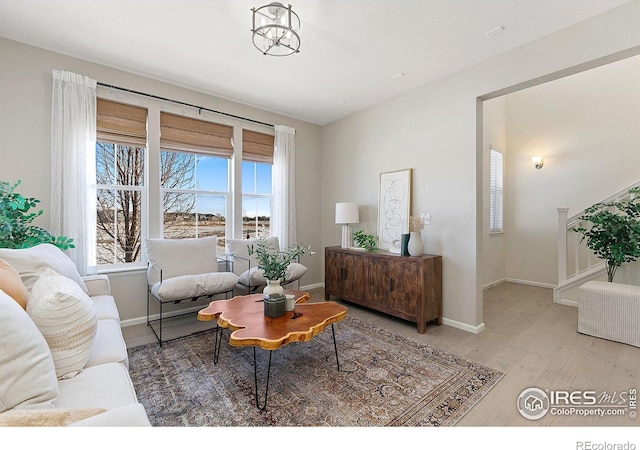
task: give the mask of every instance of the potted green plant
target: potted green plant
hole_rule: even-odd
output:
[[[297,258],[310,252],[310,246],[302,246],[295,244],[286,251],[281,251],[270,246],[265,239],[259,239],[254,244],[248,245],[248,255],[255,255],[258,263],[258,267],[263,273],[267,280],[272,283],[278,285],[286,283],[286,272],[291,262]]]
[[[626,262],[634,262],[640,255],[640,194],[640,187],[629,189],[629,199],[615,202],[603,202],[597,203],[586,209],[583,215],[579,216],[580,227],[575,228],[575,231],[582,234],[581,243],[584,239],[588,248],[592,250],[597,257],[604,260],[606,264],[608,281],[612,283],[617,268]],[[590,225],[583,226],[582,222],[586,222]]]
[[[27,248],[44,243],[50,243],[63,250],[75,247],[72,239],[64,236],[55,236],[45,229],[30,224],[43,213],[42,209],[35,212],[29,210],[36,207],[40,200],[32,197],[25,197],[14,191],[21,182],[19,179],[14,185],[4,181],[0,181],[0,248]]]
[[[353,232],[353,236],[354,240],[358,247],[360,247],[368,251],[372,251],[377,248],[377,244],[375,238],[372,234],[367,234],[362,230],[358,230]]]

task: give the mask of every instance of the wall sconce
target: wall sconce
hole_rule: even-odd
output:
[[[352,241],[351,224],[359,223],[359,218],[358,205],[354,203],[336,203],[335,218],[335,224],[343,224],[342,231],[342,248],[347,248],[351,247]]]
[[[542,157],[536,156],[535,156],[531,158],[535,168],[537,169],[541,169],[542,168],[544,163]]]

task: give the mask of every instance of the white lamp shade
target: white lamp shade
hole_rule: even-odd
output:
[[[358,205],[354,203],[345,202],[341,203],[336,203],[335,222],[337,224],[352,224],[359,223]]]

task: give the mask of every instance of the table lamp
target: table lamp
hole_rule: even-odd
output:
[[[337,224],[342,224],[342,248],[347,248],[351,247],[352,239],[351,224],[359,223],[358,205],[354,203],[344,202],[336,203],[335,222]]]

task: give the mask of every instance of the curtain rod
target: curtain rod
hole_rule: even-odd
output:
[[[138,95],[149,97],[155,99],[173,103],[198,109],[199,113],[205,111],[229,117],[254,123],[271,127],[275,125],[231,114],[195,105],[180,101],[170,99],[142,92],[107,84],[101,82],[97,82],[98,85],[103,87],[115,89]]]

